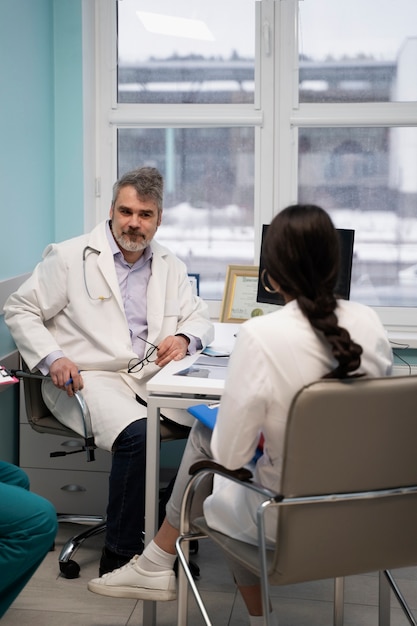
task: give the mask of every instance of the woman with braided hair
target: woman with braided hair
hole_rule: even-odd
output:
[[[286,301],[296,300],[301,311],[315,330],[324,335],[338,364],[335,369],[322,377],[344,378],[360,367],[361,346],[354,342],[346,329],[339,326],[336,312],[337,296],[334,292],[339,271],[340,255],[338,236],[328,215],[323,209],[314,205],[294,205],[282,211],[268,230],[263,250],[264,260],[270,283],[275,284],[275,288],[267,287],[270,291],[279,291]],[[264,273],[263,280],[268,280]]]
[[[280,491],[284,435],[288,412],[295,394],[304,386],[325,377],[344,378],[350,376],[385,376],[391,374],[392,354],[385,331],[375,312],[362,304],[338,299],[334,293],[339,267],[339,239],[329,216],[322,208],[311,205],[295,205],[285,209],[276,216],[268,227],[263,246],[266,288],[282,294],[286,304],[275,312],[248,320],[241,326],[230,360],[225,388],[213,433],[199,422],[195,423],[190,434],[171,497],[166,508],[166,517],[154,540],[150,542],[141,556],[134,559],[125,567],[89,583],[90,590],[103,595],[161,600],[175,599],[175,581],[172,569],[175,558],[175,541],[178,535],[180,506],[184,488],[189,479],[188,469],[195,462],[212,458],[232,470],[248,464],[254,456],[261,433],[264,438],[264,452],[253,468],[254,480],[276,491]],[[258,495],[232,482],[215,477],[213,493],[204,501],[204,514],[209,525],[225,534],[249,543],[257,544],[256,508],[259,502]],[[235,563],[230,562],[234,577],[247,607],[251,626],[263,623],[259,579]],[[276,510],[266,517],[266,532],[269,542],[273,543],[276,524]]]

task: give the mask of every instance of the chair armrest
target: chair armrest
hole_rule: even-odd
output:
[[[41,380],[50,379],[50,376],[40,374],[33,373],[26,371],[18,369],[14,369],[9,371],[15,376],[20,379],[24,378]]]
[[[250,482],[253,476],[251,471],[245,467],[239,468],[236,470],[230,470],[219,464],[213,461],[207,460],[203,461],[199,461],[195,463],[190,467],[189,471],[190,475],[194,475],[196,473],[201,470],[218,470],[218,472],[242,482]]]
[[[206,460],[195,462],[189,469],[189,473],[194,477],[201,473],[211,474],[217,474],[242,485],[256,492],[269,499],[279,502],[283,500],[284,496],[252,480],[253,475],[251,471],[244,467],[234,470],[230,470],[219,464],[214,461]]]
[[[76,391],[73,396],[79,407],[81,414],[84,431],[84,446],[79,450],[62,453],[52,453],[51,456],[63,456],[84,450],[87,452],[87,461],[90,462],[95,460],[95,451],[96,447],[93,433],[90,413],[81,391]],[[49,375],[44,376],[39,372],[34,373],[30,372],[25,362],[22,359],[22,369],[13,370],[13,374],[20,379],[37,380],[41,381],[46,380],[52,380]],[[26,405],[28,412],[32,413],[32,409],[28,410],[28,406],[27,395],[32,396],[31,391],[26,392],[26,385],[25,388],[25,393]],[[37,395],[40,395],[40,385],[39,388]],[[32,400],[29,405],[32,406]],[[44,404],[43,399],[41,404]]]

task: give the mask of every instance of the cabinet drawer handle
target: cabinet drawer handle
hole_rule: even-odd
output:
[[[83,492],[87,491],[86,488],[80,485],[74,484],[69,484],[62,486],[60,489],[64,491],[71,492]]]

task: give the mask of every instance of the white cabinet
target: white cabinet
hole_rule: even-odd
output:
[[[20,428],[19,465],[25,470],[29,477],[32,491],[45,497],[53,503],[58,513],[90,515],[105,515],[108,495],[108,478],[111,465],[111,452],[95,449],[95,461],[88,462],[85,452],[51,458],[49,453],[57,451],[70,451],[80,448],[82,444],[82,439],[60,437],[55,435],[39,433],[33,430],[27,421],[23,398],[21,398],[20,407]]]

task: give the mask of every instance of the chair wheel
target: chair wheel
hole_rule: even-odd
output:
[[[68,579],[74,579],[78,577],[80,571],[80,567],[73,559],[68,561],[59,563],[60,571],[63,576]]]
[[[198,540],[192,540],[191,542],[190,540],[190,544],[189,548],[190,554],[197,554],[199,550],[199,545]]]

